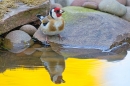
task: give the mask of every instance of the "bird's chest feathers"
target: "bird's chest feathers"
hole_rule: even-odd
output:
[[[62,21],[60,20],[56,20],[54,23],[54,28],[55,26],[57,30],[62,24]]]
[[[50,20],[48,24],[45,26],[44,26],[42,30],[44,34],[51,35],[59,34],[59,33],[63,31],[64,27],[64,21],[62,19],[59,19],[55,20]]]

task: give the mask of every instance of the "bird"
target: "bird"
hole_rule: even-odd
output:
[[[40,24],[39,28],[43,33],[44,34],[46,35],[46,38],[45,41],[47,45],[49,43],[48,40],[47,36],[50,35],[58,35],[59,39],[63,40],[62,39],[62,36],[61,38],[60,34],[64,29],[65,22],[62,16],[62,15],[64,12],[64,10],[60,9],[62,8],[56,7],[54,8],[53,8],[50,10],[48,15],[47,16],[43,16],[39,14],[37,14],[37,18],[41,21],[41,26]]]

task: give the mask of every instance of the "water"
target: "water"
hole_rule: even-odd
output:
[[[117,59],[113,61],[109,61],[105,59],[93,58],[88,58],[72,57],[67,57],[67,58],[54,52],[51,48],[45,48],[41,49],[36,48],[38,49],[36,51],[32,53],[27,53],[30,51],[35,51],[30,49],[25,51],[21,53],[16,54],[9,52],[1,52],[0,55],[0,86],[57,86],[57,84],[61,85],[62,86],[130,86],[129,79],[130,81],[130,73],[129,75],[130,69],[130,51],[127,51],[127,55],[122,58],[122,60]],[[115,58],[114,55],[113,58]]]

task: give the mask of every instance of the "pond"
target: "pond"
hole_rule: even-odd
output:
[[[130,51],[127,51],[123,58],[120,60],[116,58],[118,60],[110,61],[106,60],[108,59],[96,58],[90,58],[84,57],[86,58],[74,57],[69,57],[63,56],[54,51],[49,47],[45,48],[42,48],[44,49],[37,51],[30,55],[28,55],[22,52],[23,53],[13,53],[5,51],[0,52],[0,86],[57,86],[57,84],[61,85],[62,86],[129,86],[130,74],[129,75],[130,69]],[[117,56],[113,57],[114,58]]]

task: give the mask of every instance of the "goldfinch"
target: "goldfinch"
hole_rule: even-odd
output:
[[[64,19],[62,17],[62,13],[65,11],[61,10],[61,8],[56,7],[52,9],[51,9],[48,16],[45,16],[45,17],[39,14],[36,16],[40,19],[41,23],[41,26],[40,24],[39,29],[44,33],[42,34],[49,35],[58,35],[60,39],[62,37],[59,35],[64,29]],[[48,42],[47,35],[46,37],[46,42]]]

